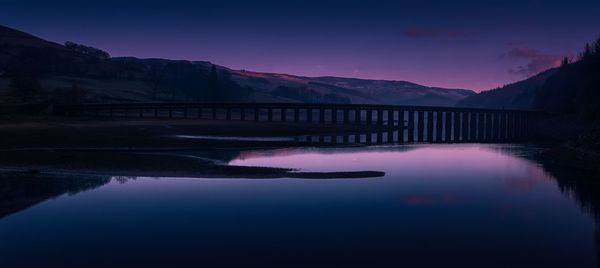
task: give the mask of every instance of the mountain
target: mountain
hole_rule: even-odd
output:
[[[352,78],[330,77],[306,77],[283,74],[269,73],[261,73],[242,70],[241,71],[231,70],[232,74],[232,79],[240,85],[250,87],[258,91],[270,93],[274,93],[278,95],[286,96],[284,89],[300,89],[308,92],[311,91],[321,94],[333,94],[347,98],[353,103],[386,104],[407,105],[452,106],[458,101],[468,96],[475,94],[473,91],[461,89],[450,89],[424,86],[409,82],[401,81],[376,80]]]
[[[469,96],[457,102],[456,107],[505,109],[513,109],[528,110],[532,109],[536,90],[537,89],[543,86],[546,80],[556,73],[557,69],[553,68],[538,74],[527,79],[501,87]]]
[[[0,99],[12,101],[41,100],[53,99],[63,102],[114,102],[189,101],[236,101],[271,102],[340,103],[391,104],[403,105],[454,106],[458,101],[475,93],[469,90],[429,87],[403,81],[392,81],[334,77],[307,77],[284,74],[254,72],[243,70],[235,70],[203,61],[195,61],[156,59],[140,59],[132,57],[122,57],[110,58],[108,54],[102,50],[69,42],[63,45],[47,41],[37,37],[8,27],[0,26]]]

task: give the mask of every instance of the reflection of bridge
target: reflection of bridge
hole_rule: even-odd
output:
[[[54,113],[65,115],[119,117],[136,117],[201,119],[224,120],[309,123],[320,124],[344,124],[373,125],[374,132],[387,132],[398,136],[393,140],[412,142],[466,142],[473,141],[486,142],[522,140],[531,137],[530,126],[540,113],[529,111],[480,109],[464,108],[415,106],[373,105],[349,104],[312,104],[290,103],[147,103],[135,104],[98,104],[57,106]]]

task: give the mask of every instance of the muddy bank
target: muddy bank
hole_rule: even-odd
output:
[[[295,170],[282,168],[237,166],[222,165],[208,159],[202,159],[179,154],[97,151],[59,151],[55,152],[47,151],[1,151],[0,156],[0,170],[7,172],[17,172],[33,174],[38,173],[47,173],[54,174],[58,173],[121,176],[177,177],[228,178],[310,178],[319,179],[380,177],[385,173],[373,171],[345,172],[300,172]]]

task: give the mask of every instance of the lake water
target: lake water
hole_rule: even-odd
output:
[[[430,145],[259,150],[229,153],[227,159],[219,159],[233,165],[283,167],[311,171],[385,171],[385,177],[357,179],[215,179],[189,178],[146,178],[16,175],[0,175],[0,235],[0,267],[99,267],[164,266],[171,267],[194,266],[270,266],[385,267],[391,266],[520,267],[595,267],[597,262],[597,185],[584,175],[551,167],[532,160],[528,156],[537,149],[531,145],[438,144]]]

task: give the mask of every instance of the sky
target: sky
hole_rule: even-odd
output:
[[[60,43],[70,41],[100,48],[109,52],[111,56],[127,56],[208,61],[234,69],[292,74],[306,76],[334,76],[408,81],[429,86],[471,89],[476,91],[487,90],[526,78],[558,64],[563,57],[575,57],[587,43],[600,37],[600,1],[578,1],[509,0],[503,1],[296,1],[228,1],[224,0],[202,1],[132,1],[0,0],[0,24]]]

